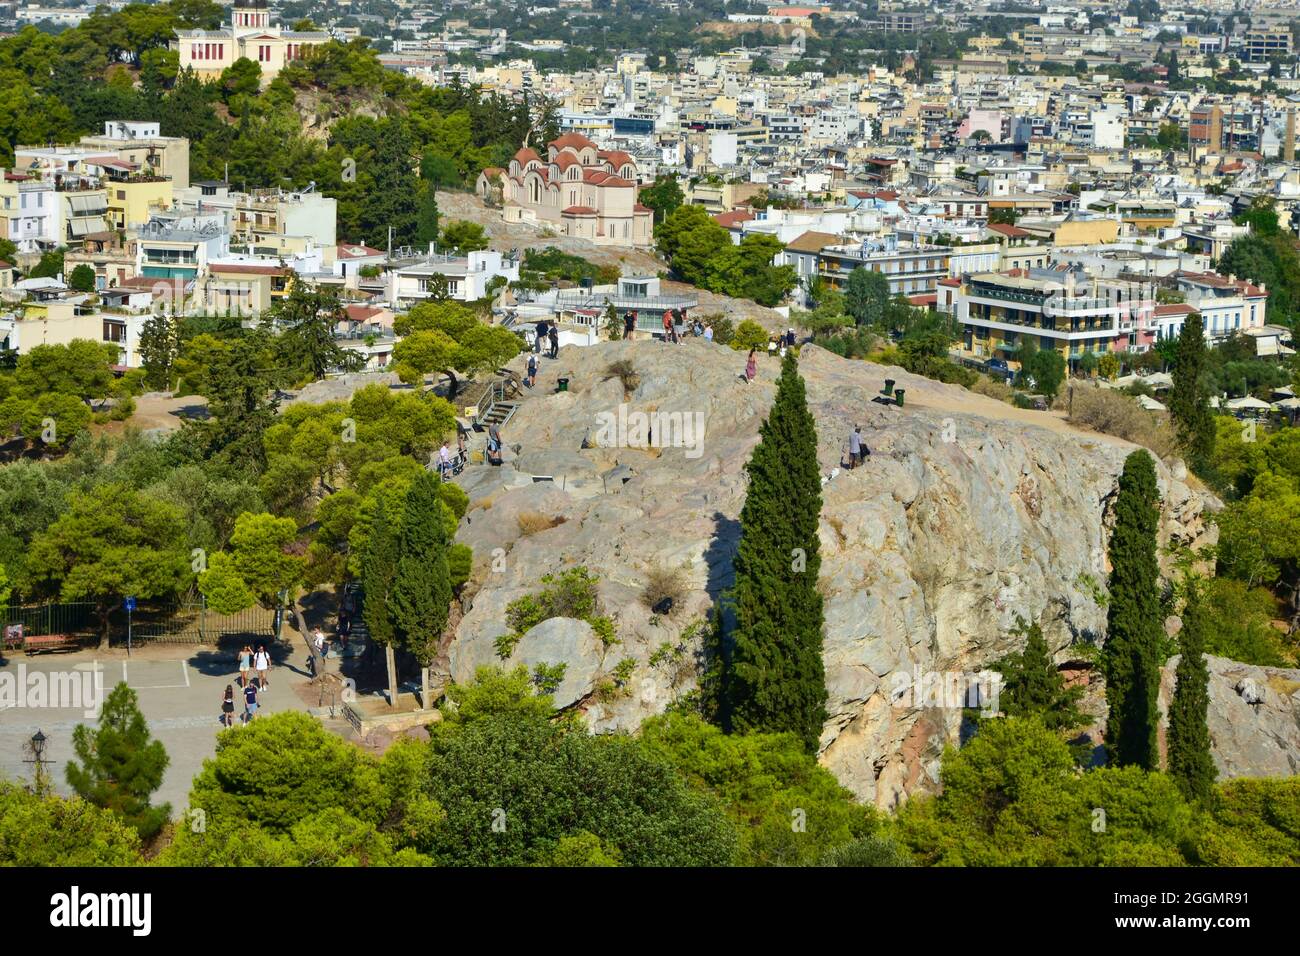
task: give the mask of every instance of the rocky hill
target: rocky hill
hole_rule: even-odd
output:
[[[821,540],[829,717],[821,738],[821,760],[851,790],[883,807],[935,784],[941,749],[961,732],[961,702],[923,693],[920,682],[975,674],[1018,644],[1010,634],[1017,615],[1040,622],[1060,661],[1075,660],[1104,633],[1107,519],[1128,445],[1072,429],[1052,414],[1027,412],[892,368],[842,359],[809,345],[800,360],[817,426],[824,501]],[[619,342],[563,350],[557,361],[545,361],[537,385],[504,431],[506,462],[502,467],[470,466],[462,477],[472,502],[458,535],[476,551],[472,597],[442,662],[450,679],[467,680],[479,664],[500,662],[494,641],[508,630],[504,614],[511,600],[540,591],[542,574],[582,564],[599,576],[599,599],[616,621],[618,642],[607,648],[586,622],[556,618],[526,633],[506,662],[566,664],[557,702],[581,710],[595,729],[632,728],[694,687],[701,620],[731,579],[745,489],[744,466],[774,395],[778,364],[765,356],[753,385],[739,377],[745,356],[721,346],[691,340],[681,345]],[[1198,546],[1214,540],[1205,516],[1216,504],[1161,464],[1162,540]],[[607,447],[621,405],[625,421],[634,412],[681,413],[703,423],[703,437],[678,433],[680,448]],[[677,570],[685,586],[670,610],[645,606],[647,576]],[[872,455],[858,470],[839,467],[853,425],[860,425]],[[906,390],[904,407],[873,402],[887,377]],[[634,376],[612,374],[614,362],[629,363]],[[560,376],[570,379],[568,391],[555,390]],[[609,681],[621,664],[622,686]]]

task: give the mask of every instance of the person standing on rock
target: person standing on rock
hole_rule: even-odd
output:
[[[542,350],[543,344],[547,337],[548,323],[542,319],[535,327],[535,334],[533,346],[534,353],[540,354]]]
[[[550,350],[550,358],[555,359],[558,357],[558,350],[559,346],[558,335],[558,330],[556,324],[550,324],[548,331],[548,335]]]
[[[663,341],[666,343],[673,341],[673,318],[671,310],[665,310],[662,318],[663,332]]]
[[[859,426],[855,425],[849,437],[849,469],[856,468],[861,459],[861,436]]]
[[[705,326],[703,332],[703,336],[707,342],[712,342],[714,338],[714,332],[711,324]]]
[[[630,340],[635,329],[636,321],[635,315],[632,310],[628,310],[624,315],[623,319],[624,329],[624,338]]]
[[[757,368],[756,349],[751,349],[749,353],[745,369],[746,382],[751,382],[756,378]]]
[[[534,354],[529,356],[527,366],[526,384],[531,388],[535,386],[537,370],[537,356]]]

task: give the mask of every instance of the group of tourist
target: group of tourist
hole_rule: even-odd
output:
[[[559,342],[557,324],[553,321],[543,320],[538,322],[535,328],[535,335],[533,343],[533,354],[541,354],[544,347],[547,351],[548,357],[554,359],[558,357]]]
[[[267,675],[271,665],[270,656],[265,644],[258,643],[256,651],[246,642],[238,654],[240,676],[238,680],[245,702],[243,722],[247,724],[255,719],[259,706],[259,695],[270,690]],[[234,725],[235,693],[234,684],[228,684],[224,692],[222,704],[222,724],[228,728]],[[250,673],[255,670],[257,674],[256,682],[250,680]]]

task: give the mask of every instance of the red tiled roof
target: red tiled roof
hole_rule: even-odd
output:
[[[806,231],[787,244],[786,248],[791,251],[809,253],[816,253],[828,246],[833,245],[840,241],[838,235],[817,231]]]
[[[632,157],[624,151],[615,150],[609,151],[598,151],[597,155],[601,159],[610,162],[613,166],[618,167],[633,162]]]
[[[353,304],[345,306],[345,312],[350,320],[358,322],[363,322],[373,318],[378,315],[383,314],[386,310],[382,308]]]
[[[633,207],[634,212],[639,213],[644,213],[653,214],[653,210],[651,208],[639,203],[635,203]]]
[[[927,306],[937,304],[937,293],[925,293],[923,294],[908,296],[909,303],[915,306]]]
[[[730,228],[746,221],[754,220],[756,217],[752,212],[740,210],[735,210],[717,214],[713,216],[716,222],[725,227]]]
[[[1156,316],[1180,315],[1189,315],[1197,311],[1194,307],[1184,303],[1172,303],[1156,305],[1153,311]]]
[[[1020,238],[1032,235],[1028,231],[1010,224],[996,223],[988,226],[991,231],[997,232],[1011,238]]]
[[[955,287],[960,287],[962,283],[960,279],[952,277],[946,277],[937,281],[939,285]]]
[[[597,211],[590,207],[576,205],[568,207],[562,211],[562,215],[578,215],[583,216],[596,215]]]
[[[570,132],[564,134],[547,144],[561,150],[567,147],[578,149],[589,147],[595,147],[595,144],[588,138],[578,133]]]

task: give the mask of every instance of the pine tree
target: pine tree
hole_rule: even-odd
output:
[[[760,431],[761,440],[747,464],[749,490],[740,516],[741,538],[734,562],[735,585],[731,595],[735,617],[729,654],[724,725],[733,731],[792,732],[800,738],[808,751],[816,753],[825,718],[826,691],[822,653],[823,602],[817,587],[820,565],[818,530],[822,503],[814,421],[806,403],[805,388],[792,350],[785,358],[772,410]]]
[[[1188,800],[1205,801],[1211,796],[1217,773],[1211,753],[1211,741],[1207,723],[1209,673],[1204,658],[1205,626],[1200,594],[1194,583],[1189,592],[1182,618],[1183,624],[1179,638],[1181,655],[1176,670],[1176,685],[1170,709],[1167,742],[1168,770]]]
[[[999,700],[1000,710],[1009,717],[1036,716],[1050,729],[1069,730],[1084,723],[1086,719],[1077,706],[1083,692],[1083,687],[1067,687],[1064,678],[1054,663],[1040,625],[1036,622],[1031,625],[1017,615],[1017,624],[1011,633],[1024,637],[1026,642],[1022,651],[1004,657],[993,666],[1003,678]]]
[[[421,667],[424,707],[430,706],[428,691],[428,668],[436,655],[443,630],[447,624],[452,593],[448,564],[448,543],[443,509],[438,490],[440,478],[426,470],[415,478],[406,496],[401,538],[401,553],[391,591],[393,620],[404,648],[415,656]]]
[[[397,680],[394,647],[396,637],[392,613],[389,606],[401,553],[398,529],[394,528],[388,517],[386,509],[381,501],[376,510],[363,558],[360,578],[363,592],[362,616],[371,640],[384,647],[390,699],[390,703],[395,706],[397,701]]]
[[[68,783],[79,796],[88,802],[115,813],[147,839],[158,833],[170,817],[170,805],[151,806],[149,797],[161,784],[170,760],[161,742],[152,740],[134,692],[126,683],[119,683],[104,701],[98,727],[94,730],[84,724],[78,724],[73,731],[73,746],[80,763],[68,762],[65,773]]]
[[[1156,539],[1158,516],[1158,493],[1154,463],[1148,451],[1141,448],[1128,456],[1121,475],[1109,552],[1111,570],[1109,578],[1108,632],[1103,657],[1109,713],[1106,732],[1107,749],[1112,765],[1136,765],[1149,770],[1158,769],[1156,738],[1159,670],[1158,652],[1161,624]]]
[[[1203,333],[1202,319],[1199,313],[1192,313],[1186,320],[1179,335],[1169,408],[1180,442],[1192,462],[1207,462],[1213,453],[1216,429],[1201,382],[1206,362],[1206,351]]]

